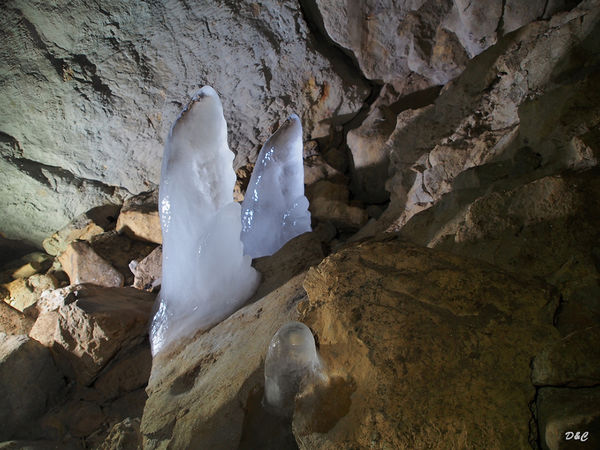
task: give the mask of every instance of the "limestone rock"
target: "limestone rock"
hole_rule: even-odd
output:
[[[398,121],[406,120],[414,115],[414,111],[433,103],[440,91],[439,87],[428,88],[427,84],[420,82],[418,86],[414,86],[415,92],[406,94],[405,88],[391,84],[384,85],[377,98],[370,107],[369,113],[360,126],[349,131],[347,135],[347,144],[352,154],[352,168],[353,188],[361,199],[373,203],[382,202],[388,200],[389,194],[385,189],[385,183],[388,177],[390,148],[385,144],[397,125]]]
[[[99,447],[100,450],[118,450],[137,449],[142,447],[142,437],[140,431],[140,420],[133,418],[127,418],[113,426],[104,442]]]
[[[120,352],[124,352],[141,342],[147,334],[147,329],[154,298],[154,295],[131,288],[104,288],[88,285],[77,291],[75,301],[58,307],[57,309],[41,313],[30,332],[30,336],[53,350],[56,359],[66,373],[83,385],[89,385],[102,369]]]
[[[107,230],[114,226],[115,219],[119,211],[119,206],[110,205],[93,208],[75,218],[65,226],[48,238],[44,239],[43,244],[44,249],[51,255],[57,256],[66,250],[67,246],[72,242],[78,240],[90,240],[90,238]]]
[[[40,252],[34,252],[24,256],[19,259],[26,263],[13,271],[12,276],[14,278],[28,278],[33,275],[46,271],[52,264],[52,260],[47,254]]]
[[[387,82],[404,78],[414,73],[429,79],[431,84],[444,84],[462,71],[467,61],[495,43],[502,34],[516,29],[526,24],[572,5],[570,1],[556,1],[547,12],[544,8],[547,2],[539,0],[525,2],[493,0],[474,3],[465,0],[447,1],[382,1],[368,0],[357,4],[349,0],[338,0],[332,1],[316,0],[311,10],[327,35],[342,48],[352,53],[367,78]]]
[[[3,32],[1,108],[3,116],[0,169],[5,181],[0,188],[0,208],[3,212],[0,228],[10,237],[19,236],[38,242],[76,215],[98,204],[121,202],[125,197],[157,187],[162,149],[171,123],[199,85],[211,84],[220,92],[229,128],[230,147],[237,153],[236,168],[253,161],[272,124],[299,110],[307,137],[327,137],[358,112],[369,90],[353,70],[321,53],[323,45],[312,36],[297,0],[274,1],[210,2],[198,7],[157,3],[134,3],[118,0],[92,8],[84,2],[50,5],[11,0],[5,5],[0,25]],[[38,110],[41,103],[45,105],[39,114],[31,115],[26,111]]]
[[[349,205],[349,197],[350,193],[348,188],[345,184],[332,182],[327,180],[321,180],[311,185],[307,190],[307,196],[310,202],[309,208],[311,213],[312,218],[318,221],[326,221],[330,222],[339,229],[358,229],[367,222],[367,214],[365,210],[353,205]]]
[[[263,384],[262,363],[272,336],[282,324],[297,317],[296,305],[305,295],[301,286],[304,275],[300,274],[276,289],[262,299],[240,310],[207,332],[198,335],[181,344],[174,352],[160,354],[155,358],[147,391],[149,396],[145,406],[141,427],[144,438],[144,448],[150,449],[170,447],[177,448],[192,448],[200,442],[207,448],[221,449],[238,447],[243,432],[245,408],[252,389]],[[269,428],[268,422],[262,425]]]
[[[125,201],[119,215],[116,226],[116,230],[120,233],[124,233],[132,239],[138,239],[160,244],[162,243],[162,236],[159,216],[158,211],[158,190],[148,192],[140,194]]]
[[[236,170],[236,183],[234,187],[233,197],[235,201],[240,203],[243,202],[247,187],[249,183],[250,179],[254,166],[255,165],[250,163],[243,166]]]
[[[134,276],[133,288],[141,289],[151,291],[155,289],[160,283],[162,275],[162,246],[158,246],[147,256],[140,261],[132,261],[129,266]]]
[[[22,312],[29,307],[34,306],[38,298],[25,279],[20,278],[4,285],[5,289],[7,290],[8,294],[5,300],[12,307]]]
[[[37,342],[24,335],[9,336],[0,332],[0,424],[0,440],[7,440],[13,437],[31,437],[29,430],[33,422],[44,413],[49,404],[56,400],[57,394],[64,385],[61,375],[54,364],[49,350]]]
[[[385,184],[391,196],[391,204],[380,220],[380,229],[399,230],[412,216],[438,202],[444,195],[453,190],[456,178],[474,167],[507,162],[519,157],[520,150],[529,148],[532,155],[537,155],[537,163],[524,161],[520,171],[507,175],[512,178],[525,177],[526,173],[537,169],[545,175],[555,174],[581,164],[584,158],[573,139],[589,135],[597,122],[599,102],[594,87],[598,82],[596,72],[583,69],[582,63],[594,65],[598,59],[597,42],[593,37],[597,35],[600,19],[597,2],[583,2],[571,12],[557,14],[549,21],[534,22],[504,37],[496,44],[468,63],[463,73],[445,87],[432,105],[412,111],[409,121],[400,114],[395,129],[386,142],[383,152],[389,154],[391,176]]]
[[[534,358],[532,377],[533,383],[542,386],[566,386],[577,387],[592,386],[600,384],[600,338],[600,327],[596,326],[572,333],[546,348]]]
[[[116,287],[123,286],[124,280],[123,275],[97,254],[86,241],[73,241],[58,258],[69,277],[71,284],[91,283],[99,286],[112,287]]]
[[[568,448],[597,448],[600,444],[600,410],[598,406],[600,402],[600,389],[596,387],[575,389],[563,388],[541,388],[538,393],[537,404],[540,443],[543,450],[556,450]],[[573,439],[578,431],[580,439],[585,431],[589,432],[584,441]],[[570,436],[565,433],[572,432]]]
[[[310,408],[298,403],[294,418],[294,434],[300,448],[380,447],[385,448],[436,448],[441,445],[453,448],[527,447],[529,438],[530,405],[536,394],[530,379],[530,359],[558,335],[551,325],[552,313],[558,301],[542,283],[524,282],[487,264],[415,246],[390,236],[379,240],[362,242],[345,248],[327,258],[316,268],[310,270],[304,283],[309,299],[301,308],[300,320],[309,326],[318,339],[320,351],[332,383],[331,392],[319,395]]]
[[[523,169],[523,161],[482,166],[461,176],[460,185],[436,206],[413,217],[402,229],[402,234],[417,243],[480,259],[529,277],[542,277],[559,289],[564,300],[557,318],[557,325],[563,335],[597,324],[600,319],[600,277],[597,270],[598,265],[596,255],[600,233],[597,224],[600,219],[600,181],[598,168],[582,171],[568,171],[559,176],[549,176],[521,184],[510,180],[510,175]],[[495,186],[489,180],[498,180]]]
[[[14,308],[0,299],[0,333],[4,333],[8,335],[27,335],[34,324],[35,319]]]

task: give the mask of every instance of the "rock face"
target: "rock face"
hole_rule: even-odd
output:
[[[369,89],[340,61],[320,53],[320,43],[312,40],[299,3],[294,0],[260,2],[197,2],[187,5],[166,2],[133,4],[118,0],[94,7],[83,1],[51,4],[34,1],[24,3],[16,0],[6,3],[0,24],[3,36],[0,108],[2,112],[0,172],[5,180],[0,191],[0,206],[4,212],[0,228],[8,237],[17,236],[39,243],[48,233],[60,228],[75,215],[101,203],[120,203],[127,194],[143,192],[158,183],[164,138],[180,109],[198,87],[209,83],[221,93],[230,130],[230,147],[237,153],[236,168],[254,160],[260,144],[269,134],[271,125],[298,110],[308,138],[327,137],[360,109]]]
[[[470,61],[461,75],[446,85],[433,103],[414,102],[392,116],[394,130],[379,151],[379,161],[390,156],[390,177],[386,186],[391,196],[391,206],[381,222],[381,229],[399,230],[412,216],[438,202],[444,194],[457,189],[457,176],[471,168],[502,162],[516,161],[515,172],[505,175],[515,179],[537,169],[537,177],[558,173],[569,168],[582,168],[598,164],[594,153],[595,141],[590,135],[597,122],[599,101],[596,94],[597,72],[590,68],[598,65],[597,36],[600,17],[598,3],[590,1],[567,13],[556,14],[550,21],[534,22],[500,39],[498,43]],[[498,179],[493,179],[480,181],[490,183]],[[356,147],[352,152],[363,151]]]
[[[537,19],[546,18],[551,14],[570,5],[570,1],[556,1],[548,8],[544,0],[536,0],[527,2],[492,0],[474,3],[463,0],[446,0],[442,1],[424,0],[412,1],[368,0],[358,3],[349,0],[315,0],[308,2],[314,15],[318,14],[324,30],[332,40],[355,57],[362,71],[368,79],[382,81],[388,83],[407,78],[413,73],[430,80],[431,84],[443,85],[462,71],[467,61],[497,42],[499,37]]]
[[[298,405],[294,418],[294,434],[301,449],[379,446],[398,448],[438,448],[441,442],[452,448],[527,447],[529,439],[530,404],[536,395],[530,379],[530,360],[556,333],[551,325],[552,314],[558,300],[543,284],[524,282],[492,266],[408,244],[392,236],[378,241],[361,243],[335,253],[309,272],[304,284],[309,300],[302,308],[301,320],[309,326],[318,338],[320,350],[332,382],[331,392],[322,394],[310,407]]]
[[[31,437],[32,423],[44,413],[50,403],[56,400],[59,390],[65,386],[61,375],[54,364],[49,350],[37,342],[24,335],[16,335],[10,336],[0,332],[0,424],[0,440],[7,440],[14,437]]]

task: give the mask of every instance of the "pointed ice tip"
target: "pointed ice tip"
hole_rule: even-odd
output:
[[[207,86],[204,86],[194,95],[193,100],[197,100],[202,98],[205,97],[217,97],[218,99],[218,94],[211,86],[205,85]]]
[[[290,114],[286,120],[287,121],[295,121],[299,122],[300,120],[297,114],[293,113],[291,114]]]

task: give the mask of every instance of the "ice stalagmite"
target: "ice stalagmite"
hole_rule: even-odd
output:
[[[293,412],[295,396],[315,384],[325,382],[327,377],[316,349],[315,342],[312,332],[305,324],[298,322],[289,322],[281,327],[275,334],[270,343],[265,361],[265,403],[276,414],[290,417]]]
[[[311,231],[311,222],[308,201],[304,195],[304,182],[302,128],[298,115],[292,114],[284,123],[267,141],[261,149],[242,204],[242,240],[245,254],[255,258],[273,254],[292,238],[306,232]]]
[[[241,226],[241,206],[234,202],[232,196],[235,179],[232,163],[234,157],[227,144],[227,127],[218,95],[211,87],[205,86],[195,96],[173,125],[164,150],[160,185],[159,208],[163,238],[163,270],[162,286],[157,302],[157,309],[151,324],[150,336],[153,355],[178,338],[215,324],[240,307],[253,293],[259,283],[259,274],[250,266],[251,258],[244,255],[240,238]]]

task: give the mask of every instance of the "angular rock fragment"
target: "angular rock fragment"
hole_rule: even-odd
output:
[[[98,286],[113,287],[118,287],[123,286],[124,280],[123,275],[119,272],[108,262],[97,254],[87,242],[83,241],[74,241],[68,245],[66,249],[58,258],[65,272],[68,274],[71,284],[75,284],[90,283]]]
[[[107,363],[117,354],[140,343],[146,335],[153,302],[155,296],[132,288],[103,288],[95,286],[85,286],[76,291],[75,299],[67,300],[55,309],[41,312],[29,334],[33,338],[52,349],[59,364],[67,374],[83,385],[90,384]]]
[[[43,241],[43,246],[47,253],[51,255],[56,256],[65,251],[68,245],[75,240],[88,240],[93,236],[104,232],[113,227],[120,207],[115,205],[107,205],[94,208],[72,220],[69,224]]]
[[[160,285],[162,277],[162,246],[159,246],[150,253],[150,254],[140,261],[132,261],[129,266],[134,276],[133,287],[144,290],[151,291]]]
[[[162,235],[160,225],[160,220],[158,210],[158,190],[147,192],[148,193],[139,194],[125,201],[119,215],[116,226],[116,232],[123,233],[133,239],[143,240],[159,244],[162,243]]]

